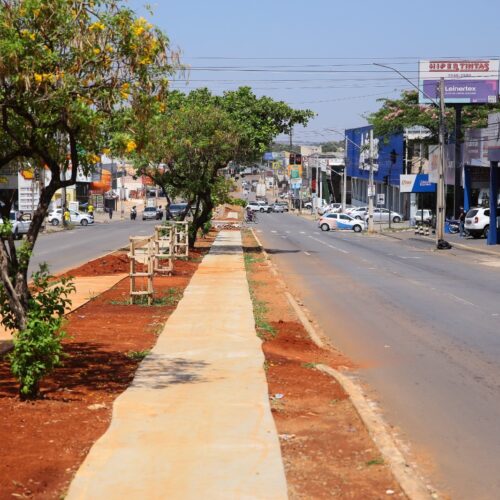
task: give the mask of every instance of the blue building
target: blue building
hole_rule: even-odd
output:
[[[385,194],[385,207],[398,212],[407,217],[409,216],[409,197],[400,193],[400,177],[404,172],[404,136],[401,132],[384,139],[380,138],[374,138],[374,181],[376,194]],[[352,205],[366,205],[368,200],[369,164],[369,136],[372,125],[346,130],[346,152],[347,174],[351,179]]]

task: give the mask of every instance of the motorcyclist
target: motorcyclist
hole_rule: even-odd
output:
[[[136,206],[133,206],[131,210],[130,215],[131,220],[136,220],[137,213]]]

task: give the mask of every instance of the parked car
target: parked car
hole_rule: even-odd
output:
[[[415,219],[417,223],[421,222],[423,218],[424,223],[428,223],[432,221],[433,216],[433,212],[431,210],[427,209],[418,209],[416,213]]]
[[[488,236],[490,220],[490,208],[478,207],[469,210],[466,215],[465,220],[464,227],[467,233],[471,235],[472,237],[477,238],[483,235],[486,239]],[[497,226],[498,222],[500,216],[497,220]]]
[[[278,213],[282,213],[286,210],[284,210],[284,205],[279,203],[273,203],[275,204],[271,205],[272,212]]]
[[[142,214],[142,220],[156,220],[157,218],[157,208],[153,206],[149,206],[151,207],[145,207]]]
[[[277,204],[282,206],[284,212],[288,212],[289,210],[289,206],[287,202],[278,202]]]
[[[394,211],[389,211],[388,209],[380,208],[373,208],[373,218],[374,222],[389,222],[389,215],[392,222],[397,223],[401,222],[403,218],[400,214]],[[366,222],[369,216],[367,212],[364,218]]]
[[[31,213],[26,213],[22,214],[15,211],[11,211],[9,215],[9,219],[12,226],[12,232],[14,239],[19,239],[28,232],[31,222]],[[4,223],[2,218],[0,216],[0,225]]]
[[[267,212],[271,212],[272,208],[268,205],[263,202],[249,202],[246,208],[250,208],[253,211],[258,211],[262,213]]]
[[[94,223],[94,217],[87,213],[82,213],[70,210],[70,222],[74,224],[79,224],[83,226]],[[62,209],[57,209],[49,213],[48,220],[52,226],[56,226],[62,223],[63,216]]]
[[[366,227],[364,222],[354,218],[348,214],[334,213],[328,213],[321,217],[318,222],[318,227],[324,231],[328,231],[332,229],[345,230],[352,230],[355,232],[360,232]]]
[[[342,204],[340,203],[330,203],[332,204],[325,205],[321,207],[318,207],[317,212],[320,216],[326,213],[337,213],[342,208]]]
[[[354,218],[360,220],[364,220],[366,215],[368,211],[368,207],[366,206],[362,206],[364,207],[352,207],[346,210],[346,214],[350,215]]]
[[[307,209],[312,209],[313,207],[312,202],[307,202],[305,203],[304,203],[303,207]]]

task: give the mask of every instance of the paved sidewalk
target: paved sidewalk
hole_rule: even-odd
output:
[[[142,363],[131,386],[115,401],[112,421],[108,430],[93,447],[71,485],[67,499],[111,500],[116,499],[228,499],[287,499],[287,489],[277,433],[271,413],[263,364],[264,358],[255,327],[239,232],[222,231],[190,282],[180,303],[168,321],[155,347]]]
[[[77,309],[89,301],[94,297],[103,293],[129,275],[126,274],[115,274],[117,275],[90,277],[77,277],[72,279],[75,286],[75,293],[70,295],[72,302],[70,310],[68,313]],[[12,346],[12,334],[1,325],[0,326],[0,354]]]

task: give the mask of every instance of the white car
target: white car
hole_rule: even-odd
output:
[[[471,235],[472,237],[477,238],[483,235],[486,239],[488,236],[490,221],[490,208],[478,207],[469,210],[466,215],[465,220],[464,227],[467,233]],[[497,227],[500,219],[500,215],[497,219]]]
[[[342,207],[342,203],[332,203],[319,208],[318,206],[317,211],[318,215],[322,215],[326,213],[336,213],[340,211]]]
[[[82,213],[70,210],[70,222],[74,224],[79,224],[83,226],[94,223],[94,217],[86,213]],[[48,214],[48,220],[51,225],[56,226],[62,223],[62,217],[63,217],[61,209],[57,209]]]
[[[28,232],[31,222],[31,214],[27,213],[21,214],[15,211],[11,211],[9,215],[9,219],[12,226],[12,233],[14,239],[19,239]],[[3,220],[0,216],[0,224],[3,224]]]
[[[365,223],[347,214],[335,213],[328,213],[321,217],[318,222],[318,227],[323,231],[336,230],[334,229],[343,230],[352,230],[355,232],[360,232],[365,229]]]
[[[432,211],[428,209],[420,209],[416,211],[415,219],[417,223],[422,222],[422,218],[424,223],[428,223],[432,221],[433,215]]]
[[[253,211],[258,211],[262,213],[267,212],[269,212],[268,213],[272,211],[272,208],[264,202],[249,202],[247,206],[246,205],[246,209],[249,209]]]
[[[394,211],[389,211],[388,209],[380,208],[373,208],[373,218],[374,222],[389,222],[389,215],[392,222],[396,223],[400,223],[403,217],[398,213]],[[367,212],[364,218],[366,222],[369,217]]]
[[[364,207],[352,207],[346,210],[346,214],[350,215],[354,218],[360,220],[364,220],[366,215],[368,211],[368,207],[366,206],[362,206]]]

